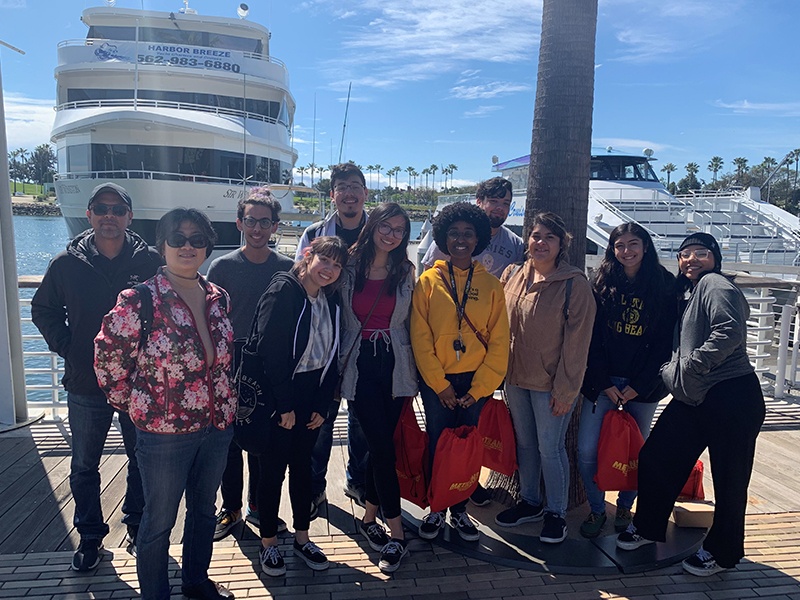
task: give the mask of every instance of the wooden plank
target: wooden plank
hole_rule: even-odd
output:
[[[30,452],[36,450],[36,446],[34,440],[29,437],[25,438],[19,437],[10,437],[0,436],[0,479],[6,479],[5,471],[14,466],[21,457]]]

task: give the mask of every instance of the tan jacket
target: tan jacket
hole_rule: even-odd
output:
[[[555,400],[564,403],[573,401],[578,395],[584,377],[596,308],[590,284],[582,271],[562,261],[557,270],[533,285],[534,273],[532,260],[528,260],[521,267],[509,266],[500,278],[504,288],[510,327],[510,356],[506,382],[525,389],[551,392]],[[568,310],[568,320],[563,316],[566,297],[566,282],[569,278],[573,280]]]

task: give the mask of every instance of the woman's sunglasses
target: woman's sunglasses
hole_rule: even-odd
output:
[[[166,239],[167,245],[173,248],[181,248],[186,245],[187,240],[192,247],[198,249],[207,247],[209,243],[208,237],[200,233],[193,234],[188,237],[179,232],[172,232]]]

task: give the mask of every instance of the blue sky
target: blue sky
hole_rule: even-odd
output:
[[[272,30],[271,54],[287,63],[296,102],[295,137],[299,166],[314,162],[327,165],[338,161],[348,83],[353,82],[343,157],[361,164],[423,168],[433,164],[456,164],[455,184],[466,184],[491,176],[491,156],[503,161],[529,153],[541,22],[541,0],[495,0],[490,3],[459,0],[312,0],[301,2],[251,0],[249,18]],[[712,178],[705,169],[711,156],[722,155],[728,172],[734,157],[745,156],[753,166],[769,155],[779,160],[789,151],[800,147],[800,84],[795,43],[800,15],[800,2],[769,0],[600,0],[596,55],[593,145],[639,153],[645,146],[655,150],[657,172],[667,162],[678,164],[677,180],[690,160],[701,164],[700,178]],[[104,4],[93,0],[0,0],[0,39],[27,51],[25,56],[0,48],[9,148],[33,147],[48,140],[55,90],[53,75],[58,41],[86,37],[80,14],[84,8]],[[238,1],[192,0],[189,5],[203,15],[234,16]],[[117,0],[118,7],[174,11],[183,5],[180,0]]]

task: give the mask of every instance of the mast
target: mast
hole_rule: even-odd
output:
[[[350,98],[352,85],[351,81],[348,87],[348,92],[346,104],[345,114],[343,124],[343,128],[342,135],[339,152],[338,162],[341,163],[342,159],[342,154],[346,128],[347,122],[347,118],[349,107]]]

